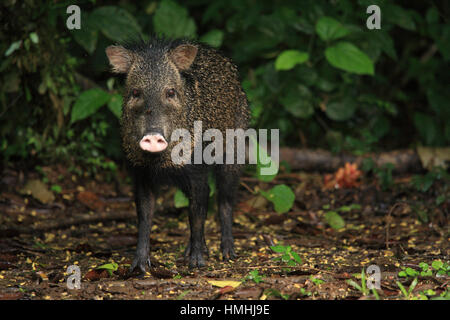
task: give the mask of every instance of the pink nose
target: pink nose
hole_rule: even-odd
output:
[[[166,141],[162,135],[158,134],[153,134],[155,135],[146,135],[141,139],[140,144],[139,144],[142,150],[150,152],[160,152],[166,149],[168,145],[167,141]]]

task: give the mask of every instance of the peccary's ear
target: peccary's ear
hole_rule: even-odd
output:
[[[132,61],[132,55],[130,51],[121,46],[110,46],[106,48],[106,54],[112,67],[112,71],[116,73],[127,73],[131,65]]]
[[[171,61],[175,64],[180,71],[189,69],[193,62],[197,54],[198,50],[197,46],[186,44],[184,44],[177,47],[170,53],[170,57]]]

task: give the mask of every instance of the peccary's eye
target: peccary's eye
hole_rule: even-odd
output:
[[[176,95],[176,90],[173,88],[169,89],[166,92],[166,97],[169,98],[174,98]]]
[[[132,96],[135,98],[139,98],[141,94],[140,92],[141,91],[137,89],[133,89],[132,92]]]

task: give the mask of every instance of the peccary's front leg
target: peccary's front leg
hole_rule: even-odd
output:
[[[197,175],[191,178],[190,197],[189,224],[190,222],[190,240],[185,252],[185,257],[188,258],[190,268],[206,266],[203,254],[207,255],[208,251],[206,245],[204,234],[204,228],[208,207],[209,189],[207,175]]]
[[[129,271],[133,272],[137,267],[141,273],[145,273],[147,265],[149,268],[151,265],[149,255],[149,248],[150,244],[149,241],[152,219],[154,211],[155,196],[144,173],[142,172],[136,172],[135,177],[135,192],[134,190],[136,208],[138,219],[138,239],[135,257],[132,263]]]
[[[223,260],[233,259],[236,257],[234,249],[234,241],[232,233],[233,213],[233,207],[235,202],[240,173],[240,167],[235,165],[222,165],[217,168],[216,175],[216,182],[218,193],[218,211],[221,228],[221,248]]]

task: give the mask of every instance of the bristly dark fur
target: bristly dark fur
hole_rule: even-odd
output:
[[[213,171],[216,181],[218,205],[222,239],[221,250],[224,259],[235,258],[232,231],[232,209],[234,204],[242,165],[235,164],[230,165],[218,164],[213,165],[175,164],[171,158],[171,151],[177,142],[168,141],[167,149],[157,154],[144,151],[140,148],[139,142],[149,126],[159,122],[167,130],[166,135],[170,140],[170,133],[179,128],[187,129],[191,136],[191,149],[194,144],[194,121],[201,121],[203,132],[208,129],[217,129],[221,131],[225,141],[226,129],[247,128],[250,116],[247,99],[241,86],[237,69],[231,60],[215,49],[188,39],[179,39],[173,40],[154,36],[148,41],[134,41],[122,44],[127,51],[114,47],[111,52],[120,52],[110,61],[123,63],[116,65],[118,72],[125,72],[127,76],[121,122],[122,145],[134,176],[135,184],[135,198],[138,217],[139,235],[136,253],[131,269],[139,268],[143,273],[149,264],[149,237],[156,193],[162,185],[176,185],[190,198],[190,240],[185,253],[191,267],[200,267],[205,265],[204,256],[207,252],[204,234],[204,227],[209,197],[208,173]],[[161,98],[168,87],[175,86],[179,94],[176,102],[167,103]],[[183,67],[184,55],[181,56],[181,63],[174,58],[173,52],[184,52],[187,46],[187,52],[193,52],[188,67]],[[139,101],[131,98],[131,92],[137,88],[143,92],[143,98]]]

